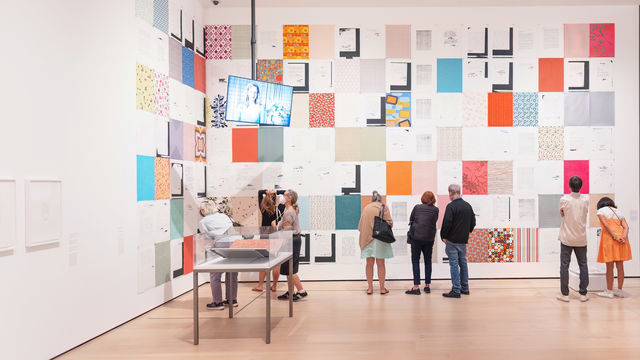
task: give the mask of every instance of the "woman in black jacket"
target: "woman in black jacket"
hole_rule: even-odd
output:
[[[425,267],[425,282],[424,293],[430,293],[430,288],[432,265],[432,254],[436,232],[436,225],[438,218],[439,210],[435,205],[435,195],[430,191],[425,191],[421,198],[422,204],[416,205],[413,209],[410,216],[410,228],[408,234],[408,241],[411,245],[411,255],[413,271],[414,286],[405,292],[407,294],[420,295],[420,266],[419,262],[421,253],[423,254]]]

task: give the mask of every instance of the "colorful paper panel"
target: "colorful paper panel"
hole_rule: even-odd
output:
[[[258,162],[259,157],[258,148],[258,128],[243,129],[239,128],[234,128],[232,131],[232,162]]]
[[[309,25],[283,25],[283,59],[309,59]]]
[[[392,161],[386,163],[387,170],[386,183],[386,195],[411,195],[412,187],[412,166],[410,161]]]
[[[309,96],[309,127],[313,128],[326,127],[335,127],[335,95],[332,93],[311,93]]]
[[[207,25],[205,28],[205,45],[207,60],[218,59],[224,59],[231,60],[231,25]]]
[[[274,83],[282,84],[283,78],[283,62],[281,59],[267,60],[262,59],[257,61],[256,68],[256,72],[257,80],[269,82]]]
[[[447,92],[462,93],[462,75],[463,71],[462,66],[462,59],[437,59],[437,92]]]
[[[513,93],[488,93],[488,126],[507,127],[513,126]]]
[[[488,253],[488,262],[493,263],[500,263],[513,262],[513,229],[503,228],[493,228],[488,231],[489,240]]]
[[[156,157],[154,160],[155,176],[154,175],[155,187],[155,192],[154,196],[156,200],[165,199],[170,199],[170,160],[167,158]]]
[[[605,24],[590,24],[589,47],[589,55],[592,57],[615,57],[615,24],[611,23],[607,23]]]
[[[466,195],[485,195],[488,191],[488,178],[487,161],[463,161],[463,172],[462,193]]]
[[[360,195],[343,195],[335,197],[335,215],[336,217],[335,222],[337,230],[357,230],[360,217],[361,200]]]
[[[538,87],[540,92],[564,92],[564,58],[540,58],[538,63],[539,75],[539,82]]]
[[[137,201],[155,200],[155,164],[154,157],[137,155]]]
[[[569,186],[569,179],[573,176],[577,176],[581,178],[583,182],[583,185],[580,191],[581,194],[589,194],[589,160],[565,160],[564,163],[564,193],[567,194],[571,193],[571,190]]]
[[[470,233],[468,242],[467,247],[467,261],[470,263],[485,263],[489,261],[489,233],[488,229],[474,229],[472,233]]]
[[[385,100],[386,112],[386,126],[397,127],[411,127],[411,92],[393,92],[391,93],[387,93]]]
[[[283,139],[283,127],[260,127],[258,130],[258,162],[282,162],[284,158],[283,154],[284,150]]]

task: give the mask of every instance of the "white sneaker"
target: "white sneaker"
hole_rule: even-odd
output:
[[[569,296],[567,295],[558,294],[556,298],[561,301],[565,302],[569,302],[570,300]]]
[[[620,289],[614,289],[612,295],[618,297],[623,298],[627,297],[627,293]]]
[[[599,292],[597,294],[598,296],[608,298],[612,298],[614,297],[614,293],[613,292],[608,290],[603,290],[605,291]]]
[[[579,298],[581,302],[585,302],[589,300],[590,299],[586,296],[588,295],[580,295],[580,298]]]

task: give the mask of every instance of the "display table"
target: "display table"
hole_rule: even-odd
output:
[[[194,345],[199,344],[199,324],[198,273],[222,272],[226,273],[225,285],[228,295],[230,287],[230,273],[237,272],[266,272],[266,296],[265,343],[270,344],[271,322],[271,270],[294,258],[291,243],[292,235],[291,231],[273,231],[269,228],[251,229],[244,228],[240,230],[233,229],[224,234],[212,238],[198,235],[194,249],[193,287]],[[289,308],[289,317],[293,317],[293,283],[292,276],[288,276]],[[233,305],[229,303],[229,318],[233,318]],[[293,274],[293,261],[289,261],[289,274]],[[256,238],[251,237],[252,232],[257,234]],[[242,237],[237,236],[241,231]]]

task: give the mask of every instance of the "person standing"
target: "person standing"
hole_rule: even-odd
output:
[[[629,227],[624,216],[620,210],[618,210],[613,200],[608,197],[602,197],[597,204],[597,214],[601,227],[601,232],[599,249],[597,258],[597,262],[602,263],[606,263],[606,281],[607,289],[596,294],[603,297],[612,298],[615,296],[624,297],[624,293],[622,289],[624,281],[624,269],[623,262],[633,259],[628,236]],[[616,267],[618,275],[618,288],[613,291],[614,269],[614,263]]]
[[[377,265],[380,288],[380,294],[386,294],[390,291],[384,287],[386,274],[385,259],[392,258],[393,254],[391,244],[372,238],[375,217],[380,215],[382,206],[384,206],[384,211],[382,217],[392,228],[393,222],[389,209],[382,204],[382,197],[377,191],[373,191],[372,196],[372,202],[366,205],[362,211],[361,217],[359,221],[358,229],[360,233],[359,238],[359,243],[361,250],[361,259],[366,259],[366,275],[368,286],[366,293],[370,296],[373,292],[373,271],[374,263]]]
[[[273,221],[279,221],[282,214],[285,210],[285,204],[276,204],[276,196],[279,192],[283,195],[284,191],[268,190],[259,190],[258,195],[259,206],[261,213],[261,227],[271,227]],[[251,290],[254,291],[261,292],[263,289],[263,283],[267,272],[259,272],[259,277],[258,284]],[[273,279],[277,280],[279,273],[279,269],[274,269],[272,273],[273,275]],[[271,291],[275,292],[277,289],[277,282],[272,282]]]
[[[301,234],[299,222],[299,208],[297,202],[298,196],[295,191],[290,189],[280,196],[285,206],[285,210],[279,222],[273,221],[272,225],[277,227],[278,231],[286,227],[291,227],[293,231],[293,259],[282,264],[278,273],[274,274],[274,283],[277,283],[279,273],[288,276],[292,276],[293,284],[298,291],[292,295],[287,292],[277,297],[281,300],[288,300],[289,296],[293,296],[293,301],[296,301],[309,295],[304,289],[298,274],[300,252],[301,248]],[[293,261],[293,273],[289,274],[289,261]]]
[[[234,225],[233,220],[226,214],[228,211],[228,206],[225,201],[222,202],[216,206],[212,200],[206,199],[200,204],[200,213],[203,217],[199,223],[199,232],[211,238],[224,234],[230,228]],[[222,272],[210,272],[210,286],[212,294],[213,302],[206,305],[207,309],[218,310],[224,310],[225,305],[236,307],[238,306],[237,298],[238,286],[238,273],[234,272],[228,273],[230,278],[225,279],[226,285],[226,294],[227,300],[223,301],[222,296],[221,282]]]
[[[579,192],[583,184],[582,179],[576,176],[572,176],[569,180],[569,185],[571,193],[563,196],[560,200],[559,205],[559,209],[562,220],[559,235],[559,241],[561,242],[560,263],[560,287],[561,293],[556,297],[559,301],[569,302],[569,266],[571,259],[571,253],[575,252],[579,268],[580,276],[579,288],[580,300],[583,302],[588,301],[587,293],[587,289],[589,282],[589,278],[587,262],[587,248],[586,225],[589,202],[587,196],[583,197]]]
[[[437,230],[436,225],[439,214],[439,209],[434,205],[436,200],[434,194],[430,191],[425,191],[421,198],[421,204],[416,205],[411,212],[409,225],[408,240],[411,246],[411,257],[413,273],[414,285],[411,289],[404,292],[407,294],[420,295],[420,254],[423,254],[425,269],[425,282],[424,293],[430,293],[430,289],[432,266],[432,253]]]
[[[448,186],[449,197],[451,201],[446,207],[441,230],[441,235],[442,241],[446,243],[445,250],[449,260],[452,288],[450,292],[441,294],[445,297],[452,298],[460,298],[462,294],[469,295],[468,272],[466,254],[469,235],[475,227],[476,223],[475,216],[472,206],[461,198],[461,193],[460,186],[456,184],[452,184]]]

